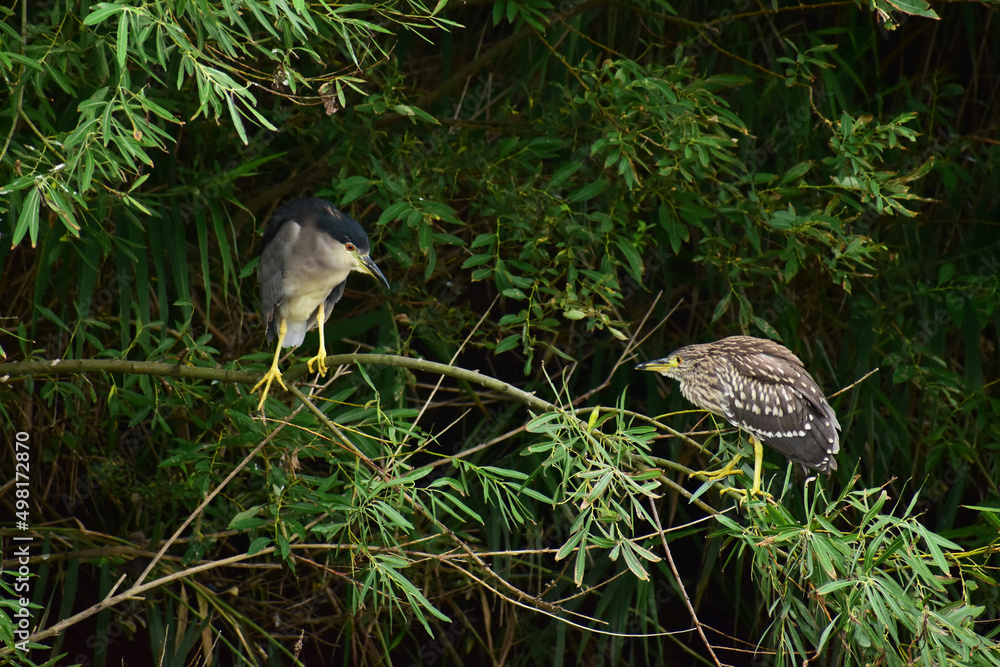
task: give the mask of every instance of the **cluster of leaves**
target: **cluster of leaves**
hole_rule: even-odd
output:
[[[909,665],[915,662],[1000,665],[1000,644],[977,630],[986,609],[971,602],[980,586],[996,586],[996,581],[973,553],[963,552],[959,545],[927,529],[914,514],[917,496],[906,507],[884,512],[889,497],[884,489],[855,490],[847,486],[836,499],[825,500],[818,490],[807,500],[805,518],[799,518],[783,506],[773,505],[760,512],[751,512],[752,528],[743,527],[727,517],[720,518],[724,533],[740,541],[742,550],[751,551],[760,591],[774,620],[768,632],[778,650],[793,656],[828,652],[831,664],[864,664],[881,660],[890,665]],[[997,508],[983,507],[984,516],[992,525],[1000,525]]]

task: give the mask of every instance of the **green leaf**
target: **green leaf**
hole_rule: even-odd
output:
[[[648,581],[649,577],[647,572],[630,547],[630,543],[623,543],[622,555],[630,571],[641,581]]]
[[[753,83],[753,80],[743,75],[729,74],[718,74],[710,77],[706,80],[708,83],[715,84],[719,87],[727,88],[744,86]]]
[[[39,221],[39,213],[41,202],[41,193],[37,187],[31,190],[23,202],[16,226],[13,233],[11,245],[16,247],[27,233],[30,235],[32,248],[36,246],[38,233]]]
[[[116,53],[119,69],[124,70],[128,54],[128,43],[129,15],[127,12],[123,12],[119,20],[117,34]]]
[[[271,539],[267,537],[256,537],[251,543],[247,550],[247,555],[252,556],[266,549],[271,543]]]
[[[925,0],[884,0],[887,4],[906,14],[915,15],[933,19],[940,20],[940,18]]]
[[[843,579],[828,583],[820,587],[816,590],[816,594],[820,596],[825,596],[842,589],[855,586],[859,583],[852,579]]]
[[[788,170],[783,176],[780,182],[780,185],[786,185],[797,181],[810,171],[813,166],[813,161],[806,161],[797,164]]]
[[[497,346],[494,352],[496,355],[513,349],[519,345],[522,339],[521,334],[511,334],[502,340]]]
[[[608,187],[609,183],[606,179],[600,179],[587,184],[579,189],[568,197],[567,200],[572,203],[576,203],[592,199],[600,194]]]
[[[486,264],[494,259],[496,255],[490,254],[483,254],[479,255],[475,255],[465,260],[460,268],[466,269]]]
[[[711,322],[716,322],[722,317],[729,308],[732,298],[733,293],[730,291],[718,302],[714,310]]]
[[[452,207],[440,202],[429,200],[422,200],[419,204],[426,213],[428,213],[435,218],[456,224],[461,225],[462,221],[458,218],[457,213]]]
[[[383,211],[378,220],[380,226],[390,221],[401,220],[412,212],[412,206],[407,201],[401,201],[391,205]]]
[[[84,25],[96,25],[103,22],[112,15],[124,11],[123,7],[115,4],[105,3],[98,3],[93,11],[88,14],[83,21]]]
[[[245,530],[255,528],[269,523],[263,518],[256,516],[263,512],[263,506],[257,505],[240,512],[234,516],[229,525],[228,528],[232,530]]]
[[[368,193],[371,189],[372,185],[372,181],[368,178],[358,175],[345,179],[339,184],[339,188],[343,193],[340,201],[341,205],[345,205],[354,201]]]
[[[580,543],[582,541],[586,534],[585,530],[576,530],[570,537],[562,546],[558,551],[555,557],[557,562],[569,556]]]
[[[641,282],[643,270],[643,262],[641,257],[635,247],[629,242],[622,238],[620,238],[615,241],[628,263],[627,268],[628,272],[636,281]]]
[[[548,190],[553,191],[559,188],[566,181],[582,168],[583,164],[581,161],[572,161],[557,170],[550,179],[548,185]]]
[[[470,245],[470,249],[473,249],[484,246],[494,246],[497,239],[496,233],[482,233],[476,236],[476,237]]]
[[[238,110],[232,95],[226,95],[226,100],[230,113],[231,118],[236,129],[237,133],[244,145],[248,144],[248,139],[241,115]]]

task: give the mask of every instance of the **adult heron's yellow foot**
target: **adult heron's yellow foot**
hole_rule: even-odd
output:
[[[263,409],[272,381],[277,380],[280,385],[287,391],[287,387],[284,385],[281,372],[277,367],[277,365],[273,365],[269,370],[252,389],[251,393],[255,392],[263,383],[264,387],[258,407],[258,410]]]
[[[279,332],[277,348],[270,368],[261,379],[252,389],[251,393],[255,392],[262,384],[265,385],[257,410],[262,410],[272,382],[276,379],[286,392],[288,388],[284,385],[278,365],[282,348],[287,331],[287,322],[283,317],[279,324]]]
[[[322,346],[317,354],[317,355],[307,361],[307,367],[310,373],[313,372],[313,364],[316,363],[316,371],[321,375],[325,375],[328,369],[324,359],[327,357],[325,350]]]

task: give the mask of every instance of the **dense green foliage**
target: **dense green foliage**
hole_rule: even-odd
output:
[[[696,3],[515,0],[430,6],[416,0],[342,5],[305,1],[20,2],[0,8],[0,193],[0,335],[5,474],[14,480],[16,430],[30,435],[30,499],[4,485],[3,504],[30,521],[4,523],[4,571],[17,571],[13,535],[32,535],[33,664],[549,664],[1000,665],[996,544],[1000,541],[1000,203],[996,81],[1000,50],[991,9],[976,3]],[[749,448],[736,432],[690,409],[673,384],[631,368],[682,345],[741,332],[781,339],[832,395],[844,432],[838,472],[810,481],[770,451],[764,479],[773,497],[741,504],[690,474]],[[273,391],[261,415],[249,390],[269,362],[253,277],[263,224],[281,201],[324,196],[364,224],[391,291],[354,276],[325,330],[337,372],[314,379],[294,360],[314,354],[315,332],[283,363],[290,392]],[[4,573],[1,622],[5,660],[16,665],[13,578]]]

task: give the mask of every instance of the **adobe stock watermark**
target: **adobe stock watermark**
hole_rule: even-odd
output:
[[[16,597],[9,600],[12,607],[11,619],[15,625],[13,629],[15,650],[25,656],[28,651],[28,641],[33,625],[31,603],[33,574],[29,566],[31,560],[34,541],[31,531],[33,521],[31,509],[32,491],[30,476],[33,450],[32,437],[28,432],[20,431],[15,433],[10,445],[13,451],[14,468],[13,473],[14,503],[14,531],[10,539],[14,547],[6,549],[17,563],[17,570],[11,572],[3,571],[4,575],[12,574],[16,575],[10,587]]]

